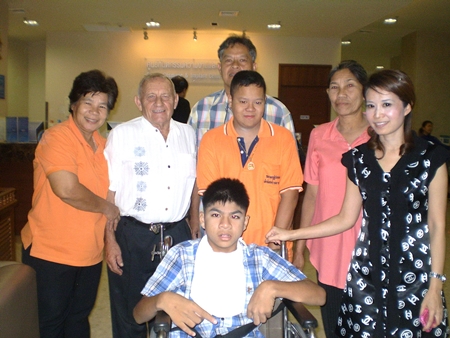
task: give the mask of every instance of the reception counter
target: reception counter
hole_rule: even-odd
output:
[[[17,201],[14,212],[14,226],[15,234],[19,234],[24,225],[26,224],[28,211],[31,209],[31,202],[33,191],[33,162],[35,150],[37,143],[0,143],[0,188],[15,188],[15,198]]]
[[[18,201],[15,198],[15,188],[0,188],[0,261],[15,261],[15,248],[14,209]]]

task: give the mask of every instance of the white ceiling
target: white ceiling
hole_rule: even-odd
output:
[[[401,37],[415,31],[424,31],[450,34],[450,0],[126,0],[9,0],[9,38],[24,41],[44,40],[46,32],[63,31],[84,31],[84,25],[100,26],[106,30],[142,30],[146,22],[152,19],[161,23],[160,30],[191,30],[195,27],[200,37],[203,31],[227,34],[231,31],[245,31],[250,37],[252,33],[286,36],[319,37],[333,37],[352,40],[351,50],[355,53],[376,48],[382,49],[397,43]],[[398,24],[390,26],[382,24],[383,18],[398,16]],[[238,17],[219,17],[219,11],[239,11]],[[269,31],[266,24],[280,21],[282,26],[281,30]],[[39,27],[28,27],[23,24],[23,18],[39,21]]]

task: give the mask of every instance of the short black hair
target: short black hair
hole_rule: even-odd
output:
[[[363,66],[356,61],[354,60],[345,60],[340,62],[337,66],[330,71],[328,78],[328,86],[330,85],[332,77],[333,77],[336,72],[344,69],[348,69],[355,77],[358,81],[363,87],[365,86],[368,80],[368,76],[366,71]]]
[[[233,35],[231,35],[219,46],[218,53],[219,60],[222,60],[223,55],[225,50],[228,48],[232,47],[236,44],[241,44],[245,46],[249,51],[249,53],[252,57],[252,61],[255,62],[257,54],[256,49],[251,40],[245,36]]]
[[[264,79],[258,72],[250,70],[243,70],[245,71],[240,71],[234,75],[230,87],[230,94],[233,98],[234,93],[241,87],[247,87],[251,85],[255,85],[263,89],[265,96],[266,92],[266,84]]]
[[[79,100],[80,98],[85,96],[89,93],[106,93],[108,97],[108,102],[107,104],[108,112],[114,108],[117,99],[118,93],[118,88],[116,83],[114,79],[105,75],[104,73],[99,70],[91,70],[80,74],[75,78],[69,97],[70,102],[69,105],[69,111],[72,115],[73,112],[71,106]]]
[[[421,126],[424,127],[428,124],[433,124],[433,122],[429,120],[424,120],[426,121],[423,121]]]
[[[227,202],[232,202],[236,203],[239,207],[247,211],[249,204],[249,197],[243,183],[237,179],[226,178],[222,178],[213,182],[208,186],[203,195],[203,204],[205,212],[209,206],[221,201],[224,205]]]
[[[175,87],[175,90],[177,94],[181,93],[182,92],[186,89],[187,90],[189,85],[187,80],[183,77],[178,75],[172,78],[171,79]]]

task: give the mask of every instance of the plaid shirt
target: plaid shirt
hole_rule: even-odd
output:
[[[246,316],[248,304],[256,288],[265,280],[296,281],[302,280],[307,277],[290,263],[268,248],[252,244],[247,246],[241,238],[237,244],[243,246],[244,265],[246,276],[246,288],[247,290],[244,311],[240,314],[232,317],[224,318],[220,318],[216,317],[217,321],[215,325],[206,320],[194,327],[201,337],[214,337],[219,334],[225,334],[240,326],[247,324],[252,321]],[[158,267],[156,271],[148,281],[141,293],[149,297],[157,295],[165,291],[171,291],[190,299],[190,295],[194,271],[195,258],[200,239],[183,242],[171,248]],[[170,333],[170,338],[179,337],[189,337],[186,333],[180,330],[177,330]],[[245,337],[264,337],[257,328]]]
[[[201,100],[192,108],[188,123],[193,127],[196,132],[197,140],[197,148],[204,134],[209,130],[222,125],[230,119],[232,115],[232,111],[228,103],[228,98],[224,89],[223,89],[205,97]],[[282,126],[290,130],[295,138],[295,130],[291,114],[284,104],[278,100],[266,94],[266,100],[265,111],[263,117],[266,121]]]

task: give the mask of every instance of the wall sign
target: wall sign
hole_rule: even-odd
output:
[[[156,73],[154,72],[162,73],[170,78],[179,75],[185,77],[188,81],[191,84],[222,85],[223,83],[217,66],[218,62],[217,60],[203,59],[157,59],[145,58],[145,65],[147,73]]]

